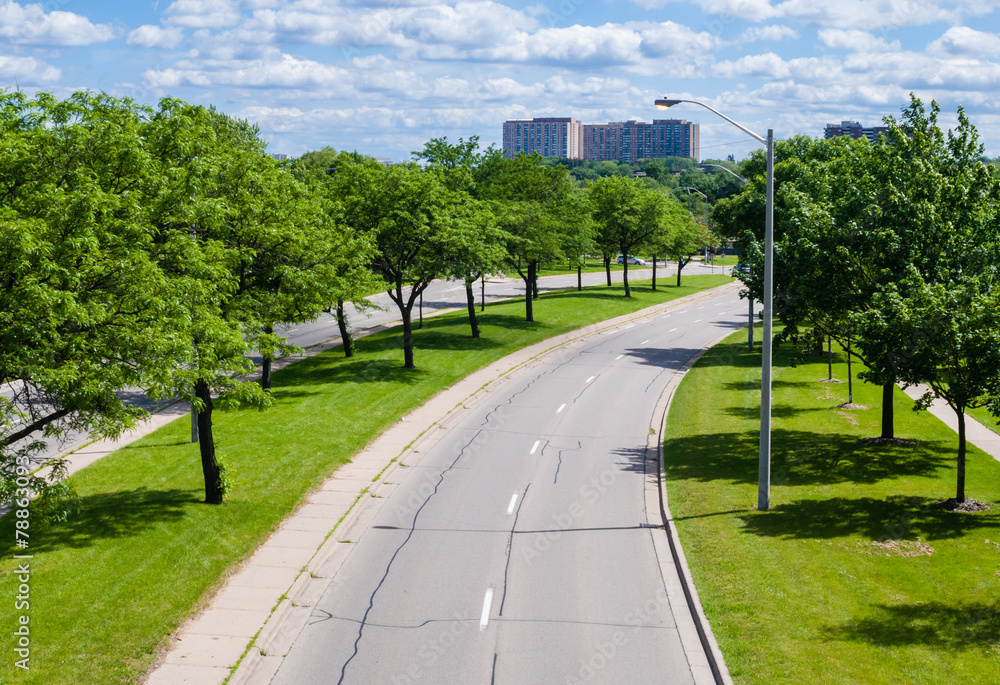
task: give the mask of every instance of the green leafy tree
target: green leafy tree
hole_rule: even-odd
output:
[[[870,357],[893,353],[894,373],[906,383],[925,383],[956,412],[959,429],[956,500],[965,500],[965,409],[996,403],[1000,393],[1000,239],[997,201],[1000,196],[1000,178],[995,170],[978,162],[983,150],[976,131],[961,108],[958,112],[958,126],[946,136],[937,124],[938,108],[932,101],[929,113],[915,96],[899,122],[888,118],[889,132],[876,148],[879,162],[873,175],[879,200],[876,221],[887,233],[884,250],[906,252],[908,265],[873,297],[873,306],[856,317],[860,330],[859,345]]]
[[[478,136],[473,136],[466,142],[461,137],[456,145],[449,143],[446,137],[430,139],[422,151],[414,151],[414,156],[426,160],[427,168],[441,173],[445,185],[456,194],[450,210],[453,218],[452,233],[447,249],[448,276],[462,281],[465,287],[471,334],[473,338],[480,338],[473,286],[476,281],[501,270],[507,255],[505,247],[510,238],[497,224],[493,211],[493,203],[479,199],[482,193],[476,182],[477,174],[484,157],[478,151]],[[489,154],[495,154],[491,147]]]
[[[598,232],[597,242],[603,247],[606,255],[612,248],[627,257],[637,248],[655,241],[664,227],[668,201],[661,193],[647,188],[637,179],[617,177],[607,177],[590,184],[588,194]],[[628,278],[628,258],[623,260],[623,278],[625,297],[632,297]]]
[[[165,98],[149,124],[146,136],[156,163],[155,172],[161,181],[148,200],[159,239],[156,254],[171,277],[172,287],[188,308],[186,324],[174,333],[184,339],[189,352],[185,361],[151,388],[156,395],[188,397],[196,411],[206,503],[221,504],[224,496],[223,474],[216,457],[212,413],[217,402],[223,407],[247,404],[264,408],[271,404],[271,396],[260,385],[243,379],[254,369],[249,357],[265,326],[264,310],[252,301],[256,277],[247,268],[269,243],[266,234],[283,229],[272,213],[275,198],[269,198],[266,178],[271,160],[263,153],[263,146],[243,124],[227,121],[214,111]]]
[[[372,268],[389,286],[388,294],[399,310],[403,325],[404,367],[410,369],[415,368],[412,332],[412,309],[421,294],[432,281],[448,273],[447,250],[456,221],[454,208],[460,205],[461,196],[445,187],[440,171],[422,171],[417,165],[394,165],[387,168],[373,160],[347,164],[335,174],[336,191],[344,206],[345,221],[360,234],[369,235],[375,248]]]
[[[874,294],[903,275],[911,257],[907,241],[902,241],[880,210],[884,186],[873,173],[882,163],[878,152],[864,139],[854,141],[844,137],[825,141],[799,135],[776,144],[775,192],[774,311],[785,326],[778,340],[791,340],[813,347],[825,336],[837,341],[850,357],[859,359],[867,367],[860,377],[883,387],[881,438],[894,439],[893,414],[897,351],[889,343],[876,353],[873,346],[858,346],[856,318],[872,308]],[[737,239],[752,264],[763,264],[764,163],[756,153],[745,166],[751,180],[741,194],[718,202],[712,215],[723,234]],[[760,300],[763,293],[762,271],[738,274],[753,298]]]
[[[183,324],[185,314],[155,256],[156,230],[149,224],[146,192],[157,184],[142,131],[152,112],[126,99],[79,92],[62,101],[44,92],[31,99],[20,92],[0,94],[0,253],[0,381],[13,392],[13,397],[0,399],[0,499],[7,503],[27,490],[39,496],[32,506],[40,516],[64,517],[71,494],[64,482],[65,464],[59,459],[41,459],[39,450],[69,428],[101,436],[117,436],[147,413],[123,402],[118,392],[168,372],[184,354],[184,344],[171,331]]]
[[[493,203],[493,212],[501,229],[508,235],[507,254],[508,267],[515,269],[525,284],[526,321],[533,321],[532,299],[537,296],[537,268],[541,262],[561,257],[564,237],[575,218],[570,214],[577,205],[571,203],[572,186],[565,167],[543,165],[538,155],[519,155],[510,160],[495,150],[489,150],[484,156],[475,176],[479,197]]]

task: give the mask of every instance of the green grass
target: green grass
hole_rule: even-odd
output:
[[[746,352],[745,330],[712,349],[688,374],[676,394],[668,420],[665,459],[670,506],[703,605],[736,683],[998,683],[1000,672],[1000,464],[970,445],[967,476],[967,496],[993,504],[991,510],[975,514],[949,513],[934,507],[934,502],[954,496],[957,436],[928,412],[911,412],[912,402],[899,390],[894,403],[896,436],[916,440],[916,445],[876,446],[857,439],[879,435],[880,389],[856,381],[854,400],[870,409],[849,411],[835,407],[846,400],[847,385],[816,382],[827,376],[824,358],[790,368],[788,348],[779,348],[775,354],[771,510],[755,512],[757,496],[760,355]],[[928,544],[934,554],[907,556],[901,553],[916,552]],[[834,377],[847,377],[842,354]]]
[[[996,433],[1000,433],[1000,425],[998,425],[998,417],[994,416],[986,407],[980,407],[975,409],[967,410],[966,414],[972,417]]]
[[[538,273],[539,276],[545,276],[571,274],[577,274],[577,267],[566,264],[553,263],[540,266]],[[583,273],[605,272],[603,262],[599,259],[587,259],[582,270]],[[613,272],[616,268],[620,271],[622,266],[616,265],[613,260],[612,265]],[[507,275],[516,275],[516,272],[511,272]]]
[[[202,505],[203,489],[197,446],[189,443],[189,418],[182,418],[75,474],[71,480],[83,500],[84,510],[66,524],[30,529],[31,579],[31,670],[25,674],[14,669],[11,647],[17,612],[12,609],[18,583],[13,575],[13,517],[0,519],[0,596],[6,604],[0,616],[5,657],[0,663],[0,682],[59,684],[104,684],[135,682],[165,645],[166,637],[217,589],[228,568],[248,557],[313,488],[399,417],[474,370],[524,346],[585,325],[729,282],[728,277],[686,276],[683,287],[662,286],[656,293],[640,282],[626,301],[619,286],[544,294],[535,304],[536,324],[525,323],[523,299],[489,306],[481,319],[482,339],[471,340],[464,312],[431,318],[415,334],[417,370],[402,370],[401,334],[397,329],[358,339],[356,357],[344,360],[339,349],[312,357],[273,374],[275,405],[265,413],[252,410],[215,414],[216,441],[238,483],[223,506]]]

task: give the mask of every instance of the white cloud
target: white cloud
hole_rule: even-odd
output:
[[[28,57],[0,56],[0,77],[8,81],[18,81],[20,85],[26,85],[38,82],[55,82],[59,80],[61,73],[59,69],[34,58]]]
[[[240,20],[242,16],[236,3],[228,0],[175,0],[165,11],[166,19],[168,23],[191,28],[212,28],[216,29],[236,25]]]
[[[758,78],[773,81],[787,80],[796,83],[826,83],[842,79],[843,71],[840,61],[830,58],[797,58],[786,61],[778,55],[772,52],[762,54],[745,56],[735,61],[724,61],[713,66],[713,74],[723,78]]]
[[[820,29],[818,33],[818,38],[823,45],[830,48],[843,49],[855,52],[882,52],[899,51],[901,47],[900,41],[887,42],[884,38],[877,37],[866,31],[855,29]]]
[[[1000,34],[983,32],[964,26],[957,26],[948,29],[943,35],[928,46],[928,50],[933,53],[948,55],[957,55],[973,57],[986,57],[1000,55]]]
[[[143,25],[127,34],[126,44],[149,48],[165,48],[169,49],[177,47],[183,39],[183,33],[181,29],[176,27],[170,28],[163,28],[153,25]]]
[[[534,33],[517,32],[501,45],[468,51],[471,57],[481,60],[540,63],[554,63],[591,64],[604,66],[633,62],[639,58],[640,53],[641,35],[618,24],[606,24],[598,27],[576,25],[565,28],[542,29]]]
[[[818,2],[814,0],[785,0],[774,7],[775,16],[828,28],[850,28],[876,30],[922,25],[939,21],[954,21],[961,13],[952,3],[929,0],[838,0],[834,2]]]
[[[417,9],[396,21],[396,27],[407,38],[423,44],[444,44],[469,47],[487,44],[499,44],[514,30],[533,30],[537,22],[521,12],[494,2],[482,2],[458,2],[453,7],[445,5]]]
[[[161,70],[150,70],[143,73],[143,78],[147,85],[156,88],[171,88],[183,85],[207,87],[220,86],[290,88],[334,88],[351,85],[351,77],[347,70],[281,53],[273,48],[266,51],[265,56],[252,60],[183,60],[172,68]]]
[[[736,19],[754,22],[782,19],[806,23],[822,28],[850,28],[876,30],[922,25],[940,21],[954,23],[969,15],[977,16],[991,13],[998,4],[996,0],[840,0],[834,3],[814,0],[693,0],[710,17],[705,24],[717,28],[713,32],[720,34]],[[662,8],[681,0],[632,0],[638,5],[649,9]]]
[[[725,21],[737,18],[758,22],[781,15],[771,4],[770,0],[697,0],[699,4],[705,12],[712,14]]]
[[[744,43],[760,41],[769,41],[771,42],[780,41],[786,38],[795,39],[799,39],[799,33],[789,26],[781,25],[767,25],[769,26],[751,27],[744,30],[739,39],[739,43]]]
[[[704,32],[697,32],[686,26],[669,21],[656,24],[627,25],[639,28],[642,41],[641,46],[643,54],[652,57],[660,57],[668,55],[686,55],[694,57],[707,53],[720,45],[721,41],[710,33]]]
[[[787,79],[791,74],[789,66],[781,57],[772,52],[762,54],[745,56],[735,61],[726,61],[716,64],[713,68],[713,74],[721,78],[752,77],[761,77],[771,79]]]
[[[15,44],[61,46],[83,46],[108,41],[116,37],[116,30],[109,25],[95,24],[85,17],[71,12],[60,11],[46,12],[42,5],[38,4],[21,5],[11,0],[3,0],[0,4],[0,36],[8,39]]]

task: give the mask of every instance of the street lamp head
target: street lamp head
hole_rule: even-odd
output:
[[[657,108],[665,110],[672,106],[676,105],[684,101],[683,100],[669,99],[657,99],[654,104],[655,104]]]

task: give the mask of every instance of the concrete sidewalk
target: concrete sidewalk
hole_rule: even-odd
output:
[[[965,420],[967,441],[990,455],[1000,462],[1000,435],[967,414]],[[958,421],[955,411],[943,400],[936,397],[929,409],[930,413],[942,421],[950,428],[957,433],[958,429]],[[916,400],[923,396],[930,389],[923,384],[903,389],[907,395]]]
[[[468,376],[401,419],[323,483],[230,578],[205,609],[186,622],[173,637],[170,649],[155,665],[146,683],[150,685],[216,685],[223,683],[237,665],[229,684],[265,684],[270,682],[315,605],[331,585],[340,566],[351,551],[351,530],[366,527],[377,510],[378,504],[395,486],[395,475],[430,445],[443,438],[465,410],[487,399],[515,370],[538,363],[543,354],[568,344],[676,309],[720,293],[717,288],[567,333],[520,350]],[[684,597],[670,599],[683,605]],[[721,287],[737,290],[736,284]]]

